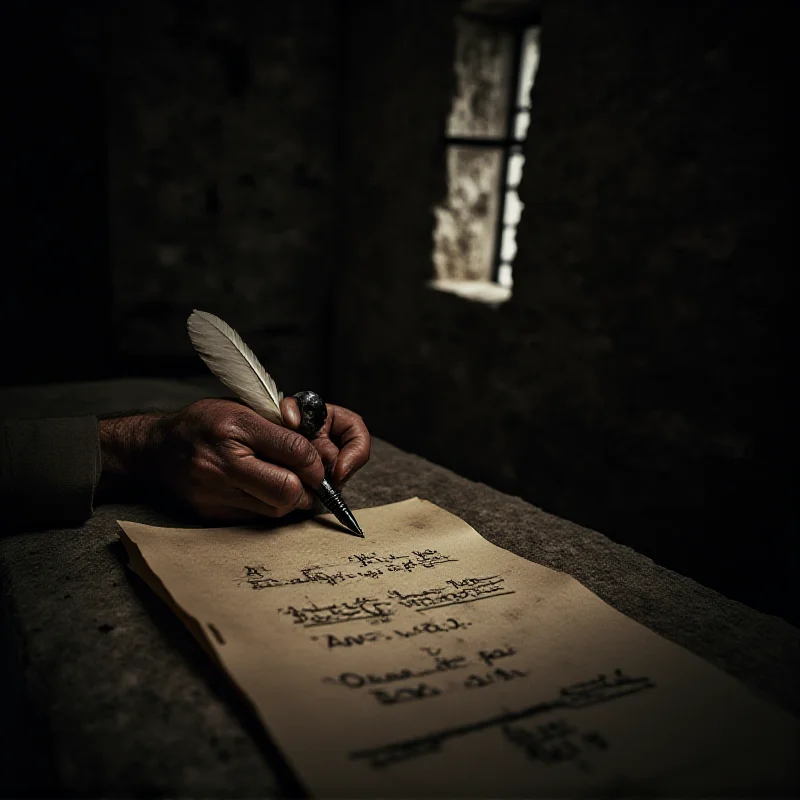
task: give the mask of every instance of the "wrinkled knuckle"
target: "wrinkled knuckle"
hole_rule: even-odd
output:
[[[207,460],[204,456],[199,453],[193,453],[189,460],[188,470],[189,475],[193,480],[198,481],[202,479],[208,471],[209,467]]]
[[[207,414],[213,407],[214,400],[209,398],[205,398],[189,404],[181,409],[181,413],[188,414]]]
[[[226,414],[217,420],[214,427],[214,432],[216,436],[222,439],[234,439],[239,437],[241,433],[241,427],[238,417],[232,414]]]
[[[366,425],[362,416],[356,412],[348,411],[347,423],[350,428],[362,429],[366,429]]]
[[[290,456],[292,463],[296,464],[299,468],[307,468],[312,466],[315,462],[317,457],[317,453],[313,446],[303,436],[289,431],[286,438],[286,452]]]

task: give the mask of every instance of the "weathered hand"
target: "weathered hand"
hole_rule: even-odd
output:
[[[362,418],[357,414],[345,408],[336,405],[326,404],[327,410],[326,422],[311,443],[320,455],[330,481],[337,490],[354,474],[368,462],[370,455],[370,435]],[[293,397],[286,397],[281,404],[281,410],[284,420],[289,427],[296,431],[300,423],[300,414],[297,402]]]
[[[319,443],[315,446],[295,431],[270,423],[245,406],[227,400],[209,399],[198,401],[171,415],[146,415],[102,421],[100,429],[104,479],[108,482],[122,479],[153,484],[177,498],[205,518],[220,521],[251,519],[258,516],[281,517],[293,510],[312,508],[314,497],[307,487],[317,487],[325,476]],[[365,428],[329,419],[328,429],[343,445],[342,452],[331,441],[325,457],[336,462],[336,475],[346,478],[367,461],[369,449],[369,436]],[[289,416],[291,403],[284,401]],[[342,409],[346,421],[351,413]]]

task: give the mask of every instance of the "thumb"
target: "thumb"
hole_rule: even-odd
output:
[[[328,475],[332,474],[339,452],[339,448],[327,437],[320,437],[312,440],[312,444],[318,452]],[[281,411],[286,427],[296,431],[300,426],[302,420],[298,403],[294,397],[287,397],[282,400],[280,405]]]
[[[297,430],[301,423],[301,416],[298,403],[294,397],[284,397],[280,404],[280,409],[285,425],[292,430]]]

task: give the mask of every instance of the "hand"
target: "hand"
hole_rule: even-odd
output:
[[[339,489],[356,472],[367,463],[370,455],[370,435],[362,419],[358,414],[339,406],[326,404],[327,412],[326,422],[311,443],[319,454],[325,467],[326,474],[334,488]],[[286,424],[294,431],[299,427],[301,419],[297,401],[292,397],[286,397],[281,404],[281,413]]]
[[[177,498],[205,518],[218,521],[239,521],[261,517],[282,517],[294,509],[311,509],[315,498],[308,488],[318,486],[325,475],[320,449],[292,430],[270,423],[245,406],[230,401],[210,399],[197,402],[172,415],[147,415],[102,421],[100,431],[104,484],[121,480],[153,484]],[[328,463],[337,462],[337,475],[351,476],[369,458],[369,435],[360,419],[346,411],[343,417],[351,422],[342,427],[341,421],[328,429],[343,445],[342,454],[328,436],[329,447],[323,446]],[[292,403],[283,401],[290,417]]]

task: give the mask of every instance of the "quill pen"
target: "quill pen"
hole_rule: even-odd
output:
[[[187,320],[187,328],[191,342],[204,362],[215,376],[231,391],[258,414],[274,424],[286,426],[279,406],[284,394],[279,391],[275,382],[237,332],[220,318],[207,312],[194,310]],[[363,532],[341,496],[325,478],[320,487],[313,489],[326,508],[353,534],[363,537]]]

